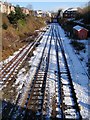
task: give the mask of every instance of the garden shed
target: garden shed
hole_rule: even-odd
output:
[[[73,32],[75,36],[76,37],[80,39],[86,39],[88,35],[88,30],[85,28],[78,25],[77,25],[73,27]]]

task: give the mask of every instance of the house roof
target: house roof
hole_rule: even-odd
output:
[[[68,11],[77,11],[79,9],[75,8],[69,8]]]
[[[78,31],[80,31],[82,29],[86,29],[84,30],[89,31],[87,29],[78,25],[77,25],[72,28]]]
[[[62,11],[66,13],[69,12],[75,12],[73,11],[77,12],[78,9],[76,8],[67,8],[69,9],[65,9]]]

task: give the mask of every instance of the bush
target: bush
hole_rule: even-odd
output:
[[[18,26],[22,26],[20,27],[25,26],[25,22],[26,23],[24,19],[19,19],[17,22]]]
[[[3,23],[2,28],[6,30],[7,30],[8,26],[6,23]]]
[[[79,51],[85,49],[85,45],[82,43],[75,40],[73,42],[72,40],[70,44],[72,44],[72,45],[75,49]]]
[[[18,21],[21,20],[25,20],[26,16],[22,11],[20,7],[17,5],[15,8],[15,12],[11,12],[8,16],[8,18],[11,24],[16,25],[17,25]]]
[[[11,24],[16,24],[16,19],[15,14],[12,10],[11,12],[8,16],[8,18]]]

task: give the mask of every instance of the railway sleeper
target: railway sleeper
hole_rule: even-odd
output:
[[[40,88],[41,88],[43,81],[36,81],[36,85],[34,86],[40,86]]]
[[[42,88],[42,84],[36,84],[34,87],[34,89],[38,88],[36,89],[41,88]]]
[[[42,82],[43,78],[44,75],[38,75],[38,74],[34,76],[34,78],[37,82],[37,80],[41,80]]]
[[[62,83],[63,86],[69,86],[69,88],[72,84],[68,81],[68,83]]]
[[[60,74],[64,74],[68,75],[67,71],[64,71],[60,72]]]
[[[43,81],[43,77],[41,78],[38,77],[36,81],[38,82],[41,81],[42,82]]]
[[[43,98],[40,96],[38,96],[38,100],[42,100]],[[36,100],[36,99],[33,95],[32,100]]]
[[[36,93],[38,92],[34,92],[33,95],[33,96],[37,96],[41,95],[41,97],[43,93],[42,92]]]
[[[42,103],[41,101],[36,102],[38,101],[34,102],[32,101],[31,103],[30,101],[29,107],[31,105],[39,107],[38,106],[40,105],[41,107]]]
[[[65,103],[64,110],[71,109],[77,110],[75,109],[77,109],[74,103],[74,105],[66,105]]]
[[[40,79],[44,77],[42,75],[38,76],[40,75],[35,75],[34,78],[37,79],[35,78],[40,78]]]
[[[39,88],[37,89],[32,90],[35,92],[41,92],[41,88]]]
[[[38,73],[38,75],[44,75],[45,71],[39,70]]]
[[[36,85],[38,83],[42,83],[44,81],[41,79],[37,79],[36,81]]]
[[[28,109],[29,109],[33,111],[35,111],[35,114],[37,112],[41,112],[41,105],[32,105],[34,104],[30,105],[29,104]]]

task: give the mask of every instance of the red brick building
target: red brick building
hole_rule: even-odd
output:
[[[77,25],[73,27],[73,32],[75,36],[76,37],[80,39],[86,39],[88,35],[88,30],[85,28],[78,25]]]

